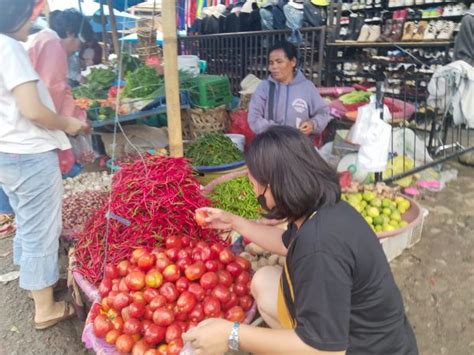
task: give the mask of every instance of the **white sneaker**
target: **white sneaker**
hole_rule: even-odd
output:
[[[461,27],[461,22],[457,22],[459,23],[456,23],[454,30],[454,32],[459,32]]]
[[[450,21],[445,21],[443,28],[440,31],[436,39],[441,40],[449,40],[452,38],[455,26],[454,22]]]
[[[415,4],[415,0],[405,0],[404,2],[404,6],[413,6]]]
[[[356,0],[354,1],[353,1],[351,6],[351,10],[357,10],[361,7],[359,7],[359,2]]]
[[[463,3],[459,3],[455,5],[454,4],[452,11],[452,15],[455,16],[462,16],[465,12],[467,10],[467,6]]]
[[[435,21],[430,21],[424,33],[423,38],[425,40],[434,40],[436,39],[437,31],[438,33],[435,23]]]
[[[342,4],[341,11],[347,11],[351,10],[351,3],[347,3],[345,2],[343,3]]]
[[[417,5],[421,5],[425,4],[425,0],[415,0],[415,4]]]
[[[452,4],[445,6],[443,12],[443,16],[451,16],[455,15],[453,13],[454,8]]]

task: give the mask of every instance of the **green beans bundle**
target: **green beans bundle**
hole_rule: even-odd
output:
[[[189,158],[194,166],[214,166],[231,163],[243,160],[243,155],[230,138],[222,134],[212,133],[207,133],[188,146],[185,153],[186,157]]]
[[[216,186],[211,193],[210,198],[213,206],[243,217],[254,220],[261,217],[262,210],[253,191],[250,181],[245,175],[222,183]]]

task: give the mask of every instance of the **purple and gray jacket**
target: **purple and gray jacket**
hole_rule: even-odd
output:
[[[257,134],[261,133],[271,126],[276,125],[285,125],[297,128],[300,123],[307,120],[312,120],[315,124],[315,133],[320,133],[324,130],[331,118],[328,105],[321,97],[317,89],[313,83],[305,78],[301,72],[297,71],[294,79],[287,84],[283,84],[273,79],[270,74],[267,80],[261,82],[252,96],[249,107],[248,120],[251,129]],[[270,81],[275,83],[274,103],[273,107],[274,113],[272,122],[268,118],[268,99],[270,87]]]

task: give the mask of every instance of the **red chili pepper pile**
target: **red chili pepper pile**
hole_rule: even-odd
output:
[[[217,242],[222,241],[214,231],[200,228],[196,223],[194,217],[194,212],[197,208],[209,205],[209,200],[201,195],[200,187],[186,159],[182,158],[172,158],[153,155],[148,155],[145,159],[122,165],[120,171],[114,176],[112,188],[111,202],[96,212],[86,223],[82,232],[77,234],[77,243],[75,248],[76,268],[88,281],[95,284],[102,279],[105,262],[115,264],[128,257],[134,249],[140,246],[151,248],[172,235],[185,235],[197,240],[204,240],[210,242]],[[109,211],[120,219],[126,220],[126,225],[115,218],[106,219]],[[108,235],[108,243],[105,243],[105,235]]]

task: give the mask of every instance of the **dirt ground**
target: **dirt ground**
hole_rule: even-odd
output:
[[[450,183],[443,191],[431,196],[426,196],[421,202],[430,212],[425,222],[421,241],[411,249],[406,251],[391,263],[392,268],[404,299],[409,318],[414,328],[421,354],[448,354],[465,355],[474,354],[474,170],[451,162],[449,167],[458,169],[459,173],[457,180]],[[88,354],[81,342],[82,323],[78,320],[70,320],[46,331],[35,331],[32,326],[33,303],[27,296],[26,292],[18,288],[18,282],[14,281],[4,285],[0,284],[0,355],[9,354]],[[11,239],[2,239],[0,243],[0,273],[6,273],[15,270],[10,256],[3,256],[11,250]]]

